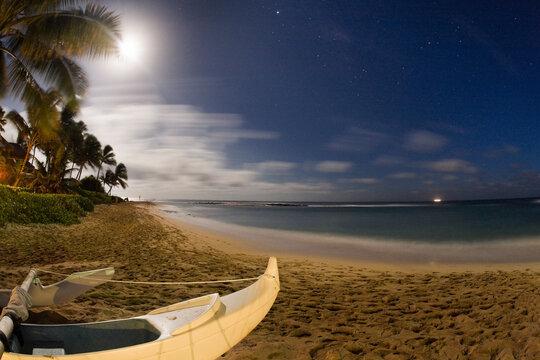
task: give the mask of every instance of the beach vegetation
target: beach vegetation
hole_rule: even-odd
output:
[[[7,111],[0,107],[0,184],[0,224],[7,222],[27,223],[32,222],[44,223],[55,222],[66,224],[77,222],[77,216],[83,216],[97,204],[117,202],[122,199],[106,195],[100,174],[107,173],[108,195],[115,186],[127,187],[127,169],[124,164],[117,164],[112,146],[106,145],[103,149],[97,137],[90,133],[85,123],[76,119],[79,112],[79,103],[87,90],[88,82],[86,74],[76,61],[83,58],[97,58],[117,53],[120,36],[119,16],[105,7],[88,1],[24,0],[0,0],[0,98],[8,95],[25,106],[25,112]],[[11,142],[2,136],[9,122],[17,132],[15,141]],[[85,170],[97,170],[97,175],[80,180]]]
[[[102,178],[103,183],[109,186],[108,194],[110,194],[113,187],[121,186],[124,190],[127,186],[128,175],[126,166],[122,163],[120,163],[115,167],[114,171],[108,169]]]
[[[112,146],[108,145],[104,146],[101,152],[100,158],[100,162],[98,168],[98,172],[96,176],[98,178],[99,178],[101,170],[102,170],[104,164],[107,165],[113,166],[117,165],[117,164],[113,150]]]
[[[7,186],[0,185],[0,226],[4,226],[8,222],[20,223],[24,224],[31,223],[58,223],[67,225],[79,222],[78,217],[85,216],[88,212],[93,210],[94,203],[88,199],[79,195],[51,194],[40,194],[17,190]]]
[[[94,135],[86,133],[88,134],[84,134],[84,138],[82,142],[75,149],[73,162],[80,167],[79,168],[76,178],[78,180],[80,180],[83,169],[87,167],[94,169],[101,165],[101,158],[102,150],[101,145],[98,139]]]
[[[80,188],[85,190],[102,193],[104,194],[105,192],[104,188],[100,180],[95,177],[91,175],[84,178],[80,181]]]
[[[109,204],[118,202],[113,197],[101,192],[86,190],[79,188],[78,190],[77,188],[77,193],[84,197],[89,199],[94,204]]]
[[[46,113],[32,113],[28,111],[28,120],[14,110],[2,116],[18,130],[16,143],[10,143],[0,138],[0,183],[27,187],[38,193],[74,193],[76,188],[82,185],[80,180],[85,168],[97,169],[98,174],[105,169],[105,175],[94,178],[93,185],[89,188],[91,180],[86,181],[86,190],[105,192],[103,186],[108,184],[110,194],[113,187],[119,186],[123,188],[127,188],[127,167],[122,163],[113,168],[108,168],[117,163],[112,146],[106,145],[103,149],[97,137],[92,134],[88,133],[86,123],[76,120],[79,109],[78,103],[74,101],[65,103],[51,91],[51,107],[57,110]],[[96,182],[104,181],[102,186]]]

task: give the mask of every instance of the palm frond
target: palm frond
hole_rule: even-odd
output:
[[[60,9],[70,8],[73,7],[88,3],[90,0],[31,0],[26,2],[29,3],[27,7],[32,13],[43,13],[53,11]]]
[[[85,150],[85,158],[87,163],[91,168],[95,168],[99,167],[100,163],[101,153],[101,145],[98,139],[92,134],[88,134],[85,138],[83,146]]]
[[[7,66],[7,81],[11,94],[20,99],[26,104],[30,106],[36,106],[42,102],[43,91],[25,63],[19,58],[11,58]]]
[[[59,56],[51,59],[47,59],[38,61],[29,61],[28,63],[30,67],[43,77],[44,82],[48,85],[50,84],[60,92],[69,103],[78,97],[84,95],[88,87],[88,79],[83,69],[77,64],[69,58],[63,56]]]
[[[13,110],[12,110],[5,116],[17,129],[19,133],[23,133],[28,134],[30,133],[30,129],[24,118],[17,112]]]
[[[33,57],[45,55],[42,48],[33,46],[37,41],[48,45],[46,46],[66,56],[86,56],[94,58],[117,52],[117,41],[120,36],[120,25],[119,16],[105,7],[90,3],[83,9],[73,9],[47,13],[38,15],[29,20],[28,28],[25,34],[25,41],[22,47],[22,52]]]
[[[119,163],[116,167],[114,173],[116,178],[121,179],[128,180],[128,175],[126,166],[122,163]]]
[[[59,99],[60,101],[59,95],[56,91],[52,90],[41,94],[40,102],[33,104],[27,106],[28,120],[32,129],[39,134],[40,139],[44,141],[48,140],[56,136],[58,130],[60,125],[60,115],[57,106]]]
[[[102,162],[107,165],[116,165],[117,163],[115,157],[115,152],[114,154],[113,149],[110,145],[106,145],[103,149],[102,156]]]

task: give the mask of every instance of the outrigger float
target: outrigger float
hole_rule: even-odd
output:
[[[52,359],[69,360],[136,360],[216,359],[246,337],[264,318],[272,306],[280,289],[277,261],[271,256],[266,270],[255,283],[241,290],[222,297],[215,293],[154,310],[145,315],[126,319],[100,322],[60,325],[43,325],[20,323],[28,317],[27,307],[56,305],[74,298],[90,288],[109,280],[114,271],[110,268],[74,274],[59,283],[43,287],[37,278],[35,270],[31,270],[22,285],[13,289],[8,304],[3,303],[5,298],[0,291],[0,306],[5,305],[0,322],[0,360],[48,360]]]

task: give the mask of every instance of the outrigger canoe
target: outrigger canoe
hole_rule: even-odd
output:
[[[215,359],[223,354],[249,334],[264,318],[273,304],[280,289],[277,261],[273,256],[269,261],[265,273],[253,284],[241,290],[222,297],[215,293],[157,309],[145,315],[127,319],[80,324],[50,325],[20,324],[11,340],[11,352],[5,352],[1,360],[48,360],[52,359],[71,360],[140,360]]]

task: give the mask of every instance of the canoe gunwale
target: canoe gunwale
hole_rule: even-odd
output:
[[[6,353],[6,360],[38,360],[52,359],[79,360],[99,360],[111,358],[123,360],[148,359],[158,359],[165,360],[182,358],[193,359],[215,359],[230,349],[245,337],[267,314],[274,302],[280,289],[279,276],[276,259],[271,257],[265,272],[253,283],[247,287],[222,297],[215,293],[188,300],[154,310],[144,315],[131,318],[79,324],[43,325],[20,324],[24,326],[64,327],[85,326],[93,324],[114,326],[126,321],[143,320],[160,334],[152,340],[121,347],[87,352],[78,352],[60,356],[36,356],[19,353]],[[176,328],[172,328],[173,321],[166,326],[160,326],[160,320],[169,315],[169,320],[176,320],[175,315],[187,310],[199,311],[198,316],[194,316],[191,320]]]

